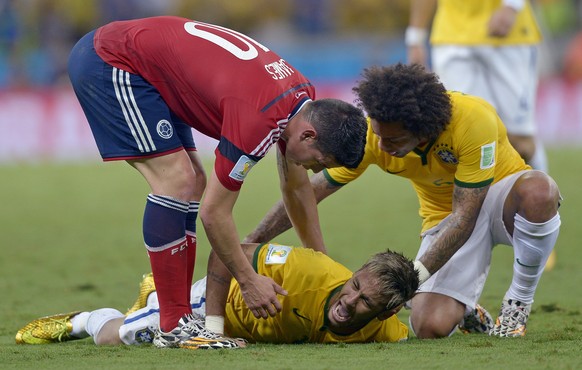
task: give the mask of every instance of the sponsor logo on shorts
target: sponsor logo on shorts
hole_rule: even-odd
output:
[[[153,340],[154,336],[154,332],[148,328],[146,328],[135,332],[135,341],[138,343],[151,343]]]
[[[231,171],[229,176],[235,180],[240,181],[244,181],[248,173],[251,169],[257,162],[244,155],[239,158],[239,159]]]
[[[173,128],[170,122],[164,119],[159,121],[156,128],[158,134],[161,138],[168,139],[172,137],[173,135]]]

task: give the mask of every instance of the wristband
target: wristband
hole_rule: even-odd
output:
[[[420,285],[430,278],[431,274],[430,273],[426,268],[419,260],[415,260],[414,263],[414,267],[417,272],[418,272],[419,282]]]
[[[425,44],[428,38],[428,31],[423,28],[408,26],[405,32],[405,46],[421,46]]]
[[[526,0],[503,0],[503,5],[506,6],[510,7],[516,10],[517,11],[519,11],[524,8]]]
[[[223,316],[207,315],[205,319],[205,328],[213,332],[221,335],[224,334],[224,320],[225,320]]]

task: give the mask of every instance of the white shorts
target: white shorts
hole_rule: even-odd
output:
[[[156,331],[159,327],[159,306],[157,293],[153,292],[148,298],[146,307],[143,308],[129,315],[125,318],[124,323],[119,330],[120,339],[127,345],[146,343],[152,343]],[[201,318],[205,317],[205,309],[206,277],[191,285],[191,301],[192,313],[196,316]]]
[[[526,171],[522,171],[503,179],[490,187],[477,220],[474,230],[467,242],[462,246],[442,268],[433,275],[419,288],[419,292],[439,293],[453,298],[469,307],[474,308],[482,292],[489,271],[493,247],[498,244],[512,245],[512,238],[507,231],[502,220],[503,207],[507,196],[516,180]],[[421,245],[416,259],[420,258],[428,248],[448,218],[448,216],[436,226],[423,233]]]
[[[481,46],[435,45],[432,49],[432,67],[448,90],[459,91],[484,98],[494,106],[510,134],[532,136],[536,134],[535,115],[535,105],[538,76],[537,45],[516,45],[499,47]]]

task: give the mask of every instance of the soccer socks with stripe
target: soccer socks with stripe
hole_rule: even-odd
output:
[[[190,293],[190,287],[192,284],[193,275],[195,266],[196,256],[196,248],[197,244],[196,233],[196,224],[200,203],[196,201],[190,201],[188,207],[188,212],[186,218],[186,235],[188,247],[187,250],[187,293],[189,299]]]
[[[186,220],[188,212],[188,203],[180,201],[171,197],[149,194],[147,200],[143,222],[143,230],[145,245],[147,249],[160,303],[160,329],[165,332],[169,332],[176,327],[180,318],[186,314],[191,314],[189,298],[186,288],[189,292],[191,278],[187,278],[188,270],[188,245],[186,237]]]
[[[515,215],[514,220],[513,246],[514,252],[513,279],[505,297],[517,300],[523,303],[529,304],[533,302],[534,294],[544,269],[547,260],[550,254],[553,249],[557,239],[561,222],[559,213],[547,222],[541,223],[534,223],[530,222],[518,214]]]

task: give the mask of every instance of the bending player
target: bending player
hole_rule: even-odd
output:
[[[394,342],[408,339],[408,329],[395,315],[407,300],[411,299],[419,285],[418,276],[411,260],[398,253],[388,251],[375,254],[355,274],[325,254],[309,249],[273,244],[244,244],[243,250],[256,272],[271,278],[287,290],[288,295],[281,297],[282,310],[280,314],[266,319],[256,318],[244,302],[239,284],[233,279],[231,283],[226,306],[225,327],[227,334],[253,342],[285,343],[384,342]],[[149,274],[142,281],[139,298],[126,316],[113,308],[104,308],[89,312],[75,312],[36,319],[18,331],[15,342],[23,344],[39,344],[72,340],[92,336],[96,344],[135,344],[152,341],[159,324],[159,305],[152,278]],[[180,347],[193,348],[236,348],[244,345],[239,339],[235,347],[230,340],[224,341],[203,335],[180,343]],[[206,295],[206,277],[193,285],[191,291],[191,304],[193,315],[200,317],[205,316]]]

